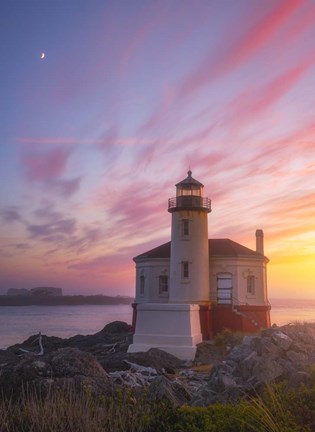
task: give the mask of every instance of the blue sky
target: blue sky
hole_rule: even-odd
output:
[[[174,184],[184,178],[190,166],[195,177],[205,185],[205,192],[212,200],[213,211],[209,216],[209,235],[213,238],[230,238],[254,249],[255,228],[264,228],[269,266],[269,290],[272,297],[312,297],[314,285],[315,209],[314,139],[315,121],[314,67],[315,55],[315,5],[314,1],[292,0],[157,1],[1,0],[0,5],[0,152],[1,167],[0,289],[41,285],[62,286],[66,293],[134,294],[134,265],[131,257],[170,239],[170,216],[167,212],[167,199],[175,194]]]

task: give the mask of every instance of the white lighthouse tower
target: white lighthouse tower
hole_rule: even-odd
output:
[[[202,193],[203,185],[191,176],[192,172],[188,170],[188,177],[176,185],[176,197],[169,199],[168,210],[172,215],[171,258],[167,267],[161,259],[154,260],[146,265],[146,257],[139,258],[144,265],[139,276],[139,282],[136,299],[136,325],[133,344],[129,346],[128,352],[146,351],[153,347],[157,347],[185,360],[195,359],[196,345],[202,341],[200,322],[200,304],[209,300],[209,257],[207,216],[210,211],[210,202],[208,198],[204,198]],[[166,298],[165,285],[169,272],[169,287]],[[152,301],[146,302],[145,288]],[[164,281],[162,286],[156,287],[156,280]]]
[[[195,303],[199,304],[209,300],[209,256],[208,233],[208,214],[211,210],[211,203],[209,199],[203,197],[203,184],[196,180],[192,177],[192,173],[189,169],[187,178],[176,184],[176,197],[169,199],[169,205],[168,210],[172,215],[171,246],[170,269],[170,290],[169,301],[176,303]]]

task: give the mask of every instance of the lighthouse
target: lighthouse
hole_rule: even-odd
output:
[[[197,345],[203,340],[209,339],[224,329],[253,333],[270,326],[270,306],[267,293],[267,265],[269,261],[264,254],[264,234],[262,229],[256,229],[256,251],[227,238],[208,239],[208,216],[211,211],[211,200],[203,195],[204,185],[194,178],[190,169],[186,178],[176,184],[176,196],[169,199],[167,209],[171,216],[171,240],[134,258],[136,265],[136,290],[133,320],[134,335],[133,342],[128,348],[128,352],[147,351],[154,346],[170,353],[181,359],[190,360],[194,359]]]
[[[187,178],[176,184],[176,197],[168,199],[168,211],[172,214],[171,237],[170,276],[170,290],[169,301],[179,303],[200,303],[209,300],[209,257],[208,234],[208,214],[211,210],[211,202],[208,198],[203,197],[203,184],[196,180],[192,177],[192,173],[189,169]]]

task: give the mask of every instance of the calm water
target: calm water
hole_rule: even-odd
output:
[[[315,322],[315,300],[286,299],[275,299],[270,301],[272,306],[271,313],[271,322],[279,325],[283,325],[288,323],[303,322]]]
[[[100,330],[108,323],[116,320],[120,320],[131,324],[132,316],[132,309],[130,305],[84,305],[80,306],[33,306],[11,307],[0,307],[0,350],[14,344],[22,342],[30,336],[39,332],[51,336],[57,336],[65,338],[79,334],[85,335],[94,333]],[[300,321],[315,322],[315,300],[272,300],[271,321],[279,325]]]
[[[57,336],[65,338],[79,334],[85,335],[95,333],[100,330],[108,323],[117,320],[124,321],[130,324],[132,320],[132,309],[131,305],[82,305],[78,306],[21,306],[17,307],[13,306],[0,307],[0,350],[13,344],[22,342],[30,336],[39,332],[51,336]]]

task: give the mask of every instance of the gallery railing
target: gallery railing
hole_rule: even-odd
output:
[[[171,198],[168,201],[168,209],[169,211],[173,211],[177,209],[197,209],[204,210],[208,212],[212,211],[211,210],[211,201],[210,199],[206,197],[194,196],[179,196]]]

